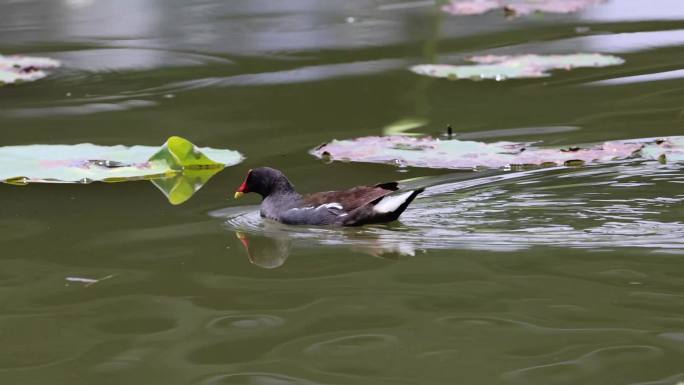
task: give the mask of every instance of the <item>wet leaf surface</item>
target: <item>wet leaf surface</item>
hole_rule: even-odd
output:
[[[579,12],[590,6],[600,4],[605,0],[452,0],[451,2],[442,7],[443,11],[455,15],[477,15],[486,13],[495,10],[503,10],[504,14],[510,17],[527,15],[538,12],[549,13],[562,13],[560,14]]]
[[[391,136],[383,137],[371,136],[348,140],[336,140],[322,145],[311,151],[314,156],[331,160],[393,164],[403,166],[454,169],[495,168],[515,167],[520,168],[530,168],[565,165],[570,166],[582,165],[586,163],[598,163],[635,158],[639,159],[665,161],[684,161],[684,137],[652,138],[614,141],[580,146],[555,147],[551,148],[515,142],[495,142],[491,143],[457,140],[442,140],[430,137],[419,138],[403,136]]]
[[[444,78],[452,80],[465,79],[477,80],[490,79],[500,81],[508,79],[527,78],[537,78],[550,76],[549,71],[561,69],[568,70],[579,68],[604,67],[624,64],[624,60],[617,56],[592,53],[594,54],[544,55],[531,55],[503,56],[491,55],[470,57],[469,61],[476,64],[464,65],[432,64],[415,65],[409,69],[416,74],[439,78]]]
[[[92,144],[60,145],[33,145],[0,147],[0,182],[18,185],[33,183],[90,183],[95,181],[108,182],[119,182],[139,180],[151,180],[167,197],[172,204],[180,204],[187,200],[213,176],[225,167],[239,163],[243,158],[238,151],[207,148],[199,148],[185,139],[175,136],[168,139],[166,143],[160,147],[144,146],[100,146]]]

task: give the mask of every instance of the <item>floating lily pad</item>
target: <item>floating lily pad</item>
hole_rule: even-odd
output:
[[[575,68],[590,67],[603,67],[623,64],[624,60],[616,56],[599,54],[540,55],[496,56],[497,55],[478,56],[467,59],[476,64],[466,65],[426,64],[413,66],[409,69],[416,74],[453,80],[464,79],[478,80],[487,79],[493,79],[498,81],[516,78],[537,78],[550,76],[548,71],[558,69],[570,70]]]
[[[684,136],[655,139],[656,138],[615,141],[583,146],[559,148],[536,147],[525,143],[507,142],[486,143],[474,141],[442,140],[429,137],[421,138],[402,136],[377,137],[372,136],[349,140],[334,140],[311,151],[314,156],[331,160],[393,164],[403,166],[455,169],[496,168],[518,167],[529,168],[564,165],[576,165],[634,158],[665,161],[684,161]]]
[[[185,139],[175,136],[168,139],[166,143],[160,147],[142,146],[100,146],[92,144],[60,145],[33,145],[0,147],[0,182],[21,185],[31,183],[88,183],[96,181],[109,182],[120,182],[138,180],[152,180],[155,185],[165,193],[171,203],[178,204],[185,201],[215,174],[225,167],[239,163],[244,158],[237,151],[197,147]]]
[[[499,9],[503,10],[507,16],[513,16],[526,15],[537,12],[552,13],[571,13],[578,12],[590,6],[602,3],[606,0],[453,0],[442,7],[443,11],[456,15],[477,15]]]
[[[47,76],[46,70],[56,68],[60,66],[60,62],[52,59],[39,57],[11,56],[6,56],[0,55],[0,86],[4,84],[12,84],[37,80]]]
[[[100,146],[92,144],[60,145],[33,145],[0,147],[0,181],[7,183],[87,183],[95,181],[112,182],[146,179],[155,179],[172,176],[186,170],[221,169],[226,166],[236,164],[242,160],[242,156],[236,151],[207,148],[197,148],[191,142],[179,137],[171,137],[162,147],[140,146]]]

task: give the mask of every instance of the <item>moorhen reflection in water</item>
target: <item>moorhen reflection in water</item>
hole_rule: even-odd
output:
[[[279,267],[283,265],[290,254],[292,246],[292,241],[285,236],[276,236],[272,237],[262,236],[250,236],[236,230],[235,234],[242,244],[247,254],[248,260],[253,264],[266,269],[271,269]]]
[[[305,238],[301,238],[283,231],[279,232],[275,231],[268,231],[258,234],[249,234],[239,231],[234,231],[237,237],[243,245],[250,263],[265,269],[273,269],[282,266],[293,251],[293,246],[301,243],[304,248],[310,247],[310,241]],[[389,240],[374,236],[364,235],[356,237],[342,232],[338,232],[324,236],[330,243],[329,247],[344,247],[352,251],[363,253],[374,257],[395,260],[402,256],[415,256],[415,250],[411,243],[396,242],[396,239]]]

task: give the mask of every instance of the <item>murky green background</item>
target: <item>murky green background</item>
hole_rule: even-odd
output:
[[[79,185],[0,186],[0,384],[393,384],[625,384],[673,385],[684,382],[684,172],[682,165],[633,162],[575,169],[535,171],[490,178],[470,172],[424,193],[395,225],[346,230],[291,228],[262,223],[254,212],[255,196],[236,203],[228,200],[250,166],[272,165],[285,171],[301,191],[314,191],[444,172],[362,164],[324,164],[307,154],[308,149],[330,139],[380,134],[382,127],[405,117],[429,120],[422,133],[440,133],[448,123],[466,138],[486,140],[540,141],[555,145],[684,134],[684,4],[679,0],[614,0],[574,15],[504,19],[500,13],[469,17],[446,16],[429,4],[386,1],[324,1],[0,0],[0,54],[24,53],[58,58],[64,66],[44,81],[0,89],[0,145],[41,143],[160,144],[170,135],[184,136],[199,145],[237,149],[248,159],[216,176],[187,203],[173,207],[149,182]],[[418,77],[405,69],[414,63],[455,62],[472,54],[606,52],[626,58],[625,66],[557,72],[551,78],[500,82],[451,82]],[[91,285],[69,281],[68,277],[109,278]],[[235,232],[250,238],[249,255]]]

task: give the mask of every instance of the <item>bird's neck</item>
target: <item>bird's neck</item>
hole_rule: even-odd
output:
[[[264,198],[291,195],[299,195],[294,188],[294,186],[285,178],[283,178],[274,182],[268,192],[263,196]]]
[[[292,193],[296,192],[293,185],[292,185],[288,179],[284,178],[279,180],[278,180],[274,186],[273,191],[285,193]]]

